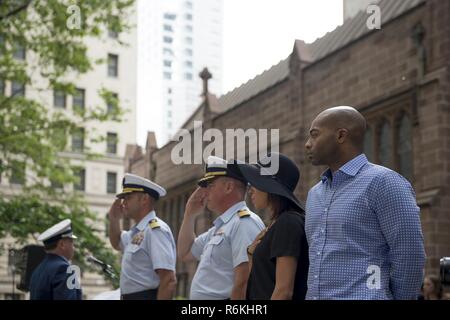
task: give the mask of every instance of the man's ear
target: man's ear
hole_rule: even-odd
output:
[[[151,196],[147,193],[145,193],[144,196],[147,200],[150,206],[151,205],[152,207],[152,204],[153,206],[156,200]]]
[[[348,134],[348,130],[344,128],[341,128],[336,131],[337,138],[337,142],[340,144],[344,143],[346,141]]]
[[[228,180],[224,183],[225,189],[225,193],[229,194],[230,193],[233,191],[234,187],[234,183],[230,179],[226,179]]]

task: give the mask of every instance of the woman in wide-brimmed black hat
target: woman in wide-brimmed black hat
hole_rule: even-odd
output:
[[[251,264],[251,269],[247,289],[247,298],[254,300],[277,299],[286,299],[301,300],[305,298],[307,286],[308,260],[308,247],[304,227],[305,218],[303,206],[293,193],[299,180],[300,175],[297,166],[285,155],[277,153],[272,153],[255,165],[243,164],[236,165],[251,187],[250,193],[253,204],[256,210],[267,209],[270,213],[270,221],[267,228],[261,232],[247,250]],[[271,174],[277,166],[278,160],[278,169],[275,174]]]

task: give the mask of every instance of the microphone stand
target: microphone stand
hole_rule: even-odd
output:
[[[116,274],[113,271],[111,267],[112,266],[106,265],[104,265],[102,269],[111,279],[115,279],[116,278]]]
[[[103,262],[92,256],[89,256],[87,260],[92,263],[99,265],[102,267],[102,271],[106,274],[112,279],[114,279],[117,277],[113,270],[111,266]]]

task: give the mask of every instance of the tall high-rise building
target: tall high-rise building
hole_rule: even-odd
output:
[[[139,0],[138,7],[138,107],[140,115],[138,119],[138,142],[143,146],[148,130],[154,131],[159,145],[168,141],[193,111],[201,103],[202,83],[198,79],[198,74],[206,66],[214,76],[209,83],[209,90],[220,95],[222,87],[222,42],[223,0]]]
[[[361,11],[366,11],[366,8],[371,4],[375,4],[379,2],[381,0],[343,0],[344,10],[343,9],[344,16],[344,20],[348,19],[353,17]]]
[[[48,113],[59,112],[73,113],[74,108],[94,109],[99,106],[107,110],[112,107],[105,104],[98,92],[103,88],[111,91],[117,96],[120,105],[125,111],[123,122],[85,123],[78,134],[74,135],[70,138],[68,149],[59,155],[68,159],[73,165],[78,167],[79,184],[70,186],[66,185],[59,187],[68,191],[74,188],[82,194],[90,210],[97,215],[97,223],[96,228],[103,233],[98,235],[104,238],[106,246],[110,246],[107,236],[107,213],[116,195],[120,191],[122,178],[124,174],[124,158],[126,145],[136,143],[136,65],[137,55],[136,44],[137,36],[135,27],[129,31],[118,34],[105,29],[102,38],[89,38],[85,39],[91,61],[102,59],[107,62],[93,67],[88,73],[67,78],[75,83],[77,90],[76,94],[68,96],[56,91],[40,91],[37,84],[45,83],[45,79],[41,78],[40,73],[33,73],[31,84],[21,88],[23,95],[28,98],[37,100],[48,107]],[[13,274],[8,267],[8,255],[3,253],[0,257],[0,299],[22,299],[26,297],[24,293],[14,288]],[[84,272],[81,281],[84,298],[89,299],[111,287],[97,274]],[[4,174],[0,179],[0,196],[7,197],[21,193],[23,184],[28,182],[9,179]],[[95,131],[95,134],[106,137],[106,141],[94,142],[87,138],[90,131]],[[8,97],[17,86],[14,82],[6,81],[4,88],[4,92]],[[12,239],[0,239],[7,249],[13,248],[18,249],[18,244]],[[130,9],[127,24],[136,25],[136,7]],[[88,147],[90,151],[103,156],[91,160],[87,159],[84,152]],[[25,53],[22,58],[30,62],[29,55]],[[123,41],[127,46],[120,45],[118,40]],[[36,230],[37,234],[45,230]]]

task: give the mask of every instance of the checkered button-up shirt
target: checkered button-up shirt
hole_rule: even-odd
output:
[[[320,182],[309,191],[306,208],[306,233],[309,245],[310,266],[309,270],[307,299],[416,299],[422,283],[425,254],[418,207],[416,203],[414,191],[408,181],[397,173],[384,167],[369,163],[365,155],[361,154],[347,163],[334,173],[329,170],[325,171]]]

